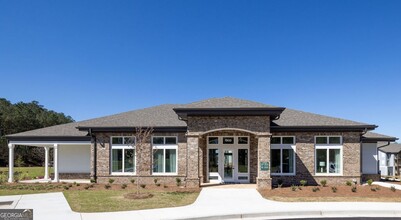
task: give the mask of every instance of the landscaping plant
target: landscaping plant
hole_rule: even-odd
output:
[[[176,178],[176,185],[179,186],[181,185],[181,179],[180,178]]]
[[[110,178],[109,178],[108,182],[111,184],[112,184],[116,181],[114,179]]]
[[[391,186],[390,190],[393,192],[397,191],[396,190],[395,186]]]
[[[105,185],[104,186],[105,189],[110,189],[111,187],[111,185],[109,184],[107,184]]]
[[[318,187],[313,187],[312,190],[314,192],[320,191],[320,188]]]
[[[348,180],[347,182],[346,180],[346,185],[348,186],[352,186],[352,182]]]
[[[291,187],[292,192],[293,191],[296,191],[297,187],[297,186],[293,184]]]
[[[323,187],[326,187],[327,183],[327,180],[323,179],[325,180],[321,180],[320,182]]]
[[[307,181],[305,180],[300,180],[301,187],[302,185],[304,187],[307,183]]]
[[[370,179],[368,181],[367,179],[367,183],[370,187],[372,185],[373,181],[374,180]]]
[[[331,189],[333,193],[336,193],[338,189],[336,188],[338,187],[332,186]]]
[[[357,192],[357,187],[356,186],[352,186],[351,191],[353,192]]]
[[[144,189],[145,187],[146,189],[146,184],[140,184],[140,187]]]
[[[127,186],[127,184],[122,184],[121,187],[123,189],[125,189]]]
[[[281,179],[279,179],[277,180],[278,188],[281,188],[283,184],[283,180]]]
[[[130,181],[133,185],[135,183],[135,179],[131,179]]]

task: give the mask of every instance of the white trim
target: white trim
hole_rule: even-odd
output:
[[[337,145],[342,145],[343,143],[343,137],[340,135],[319,135],[314,137],[314,141],[315,145],[333,145],[333,146]],[[331,137],[340,137],[340,143],[338,144],[339,143],[331,144],[329,142],[329,138]],[[317,144],[316,141],[316,139],[319,137],[327,137],[327,139],[326,144],[319,144],[321,143]]]
[[[121,175],[122,176],[132,176],[136,175],[137,165],[137,159],[136,142],[136,138],[133,136],[111,136],[110,139],[110,175],[115,176]],[[122,172],[113,172],[113,149],[121,149],[122,151]],[[135,159],[134,166],[134,172],[125,172],[125,152],[126,150],[130,150],[133,149],[134,151],[134,161]],[[113,145],[112,142],[113,137],[114,138],[123,138],[123,144],[117,144]],[[130,144],[125,144],[124,141],[125,138],[134,138],[135,145],[134,146]]]
[[[152,175],[157,176],[174,176],[178,175],[178,160],[179,156],[178,147],[178,136],[164,136],[156,135],[151,137],[152,149],[152,167],[151,169]],[[176,152],[176,161],[175,172],[167,172],[165,171],[166,165],[166,149],[175,150]],[[153,171],[154,161],[154,154],[153,150],[163,150],[163,171],[165,172],[155,172]],[[163,144],[153,144],[153,139],[154,137],[161,138],[163,138]],[[176,144],[165,144],[166,142],[166,138],[172,138],[172,137],[176,139]]]
[[[8,143],[16,145],[33,146],[48,146],[56,144],[61,145],[91,145],[91,142],[89,141],[11,141]]]
[[[314,136],[315,146],[314,154],[315,162],[314,166],[315,170],[315,176],[342,176],[343,174],[344,165],[343,160],[343,137],[340,135],[322,135],[320,136]],[[339,173],[329,173],[330,170],[329,165],[330,156],[329,151],[331,149],[339,149],[340,151],[340,164],[341,168]],[[325,149],[326,151],[326,164],[327,168],[326,173],[319,173],[317,172],[318,168],[317,163],[317,155],[316,151],[319,149]],[[329,137],[340,137],[340,144],[329,144]],[[319,137],[327,137],[327,139],[326,144],[317,144],[316,142],[316,138]]]

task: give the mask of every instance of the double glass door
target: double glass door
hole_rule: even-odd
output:
[[[234,182],[249,182],[249,149],[244,147],[227,148],[221,147],[217,147],[215,148],[209,148],[209,180],[212,181],[227,183]]]

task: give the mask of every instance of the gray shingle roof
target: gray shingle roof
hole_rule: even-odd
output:
[[[177,115],[173,109],[176,108],[257,108],[276,107],[271,105],[266,105],[261,103],[229,97],[223,98],[214,98],[191,103],[185,105],[179,104],[169,104],[163,105],[131,111],[93,119],[45,128],[9,135],[14,137],[23,136],[84,136],[88,133],[80,131],[75,127],[156,127],[186,127],[186,123],[178,119]],[[285,109],[278,120],[276,120],[272,123],[281,126],[337,126],[360,125],[366,125],[368,124],[337,118],[310,113],[289,109]]]
[[[401,144],[395,143],[394,143],[390,144],[390,145],[379,148],[380,151],[387,153],[392,153],[396,154],[400,152],[401,152]]]
[[[395,137],[385,135],[373,132],[368,132],[362,136],[366,138],[379,139],[393,139],[391,138],[395,139]]]
[[[262,108],[271,107],[276,107],[271,105],[267,105],[262,103],[246,100],[230,97],[224,97],[222,98],[212,98],[195,102],[190,103],[185,105],[182,105],[181,108],[255,108],[264,107]]]

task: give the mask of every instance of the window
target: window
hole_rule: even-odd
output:
[[[112,137],[111,140],[111,170],[112,174],[134,174],[135,172],[135,138],[133,137],[124,137],[120,136],[122,137]]]
[[[223,137],[223,144],[234,144],[234,137]]]
[[[208,143],[211,144],[218,144],[219,142],[219,141],[218,137],[209,137],[208,139]]]
[[[248,137],[238,137],[238,144],[248,144]]]
[[[153,174],[177,174],[177,137],[164,137],[156,136],[152,138],[153,150]]]
[[[316,150],[315,154],[316,160],[315,158],[316,164],[316,174],[320,174],[337,175],[342,173],[342,136],[323,136],[321,137],[315,137]]]
[[[271,140],[271,175],[295,175],[295,137],[272,137]]]

